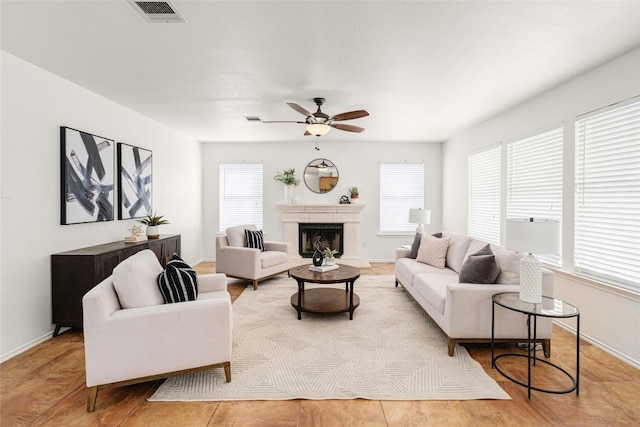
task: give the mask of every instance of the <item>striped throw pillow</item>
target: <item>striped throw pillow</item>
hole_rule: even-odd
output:
[[[266,251],[265,250],[264,243],[263,234],[262,230],[255,231],[247,229],[245,229],[245,247],[258,249],[262,252]]]
[[[197,277],[195,271],[175,253],[167,264],[163,272],[158,277],[157,282],[165,303],[175,303],[179,302],[192,301],[197,299],[198,289]]]

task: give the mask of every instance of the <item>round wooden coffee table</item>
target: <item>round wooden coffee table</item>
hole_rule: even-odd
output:
[[[300,321],[302,312],[321,313],[336,313],[349,312],[349,319],[353,320],[353,313],[360,303],[359,296],[353,292],[355,282],[360,276],[360,270],[354,266],[340,265],[338,269],[322,273],[309,270],[309,265],[301,265],[290,270],[290,276],[298,282],[298,292],[292,295],[291,304],[296,310]],[[345,290],[333,288],[317,288],[305,290],[305,283],[326,284],[345,283]]]

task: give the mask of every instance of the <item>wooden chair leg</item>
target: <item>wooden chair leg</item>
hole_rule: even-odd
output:
[[[231,366],[230,362],[226,362],[225,364],[224,362],[224,368],[226,380],[226,382],[231,382]]]
[[[258,286],[258,280],[253,280],[252,283],[253,281],[253,286],[254,290],[257,290]]]
[[[549,339],[543,339],[542,341],[543,351],[546,358],[548,358],[551,356],[550,349],[551,340]]]
[[[88,388],[87,408],[87,412],[93,412],[95,409],[96,402],[97,398],[98,388],[97,386],[93,386]]]

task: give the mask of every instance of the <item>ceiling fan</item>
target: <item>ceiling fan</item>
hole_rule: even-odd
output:
[[[321,111],[321,106],[325,103],[325,98],[318,97],[313,99],[317,107],[317,111],[312,113],[295,103],[288,102],[287,105],[296,111],[306,116],[305,121],[263,121],[263,123],[293,123],[306,124],[305,136],[312,135],[318,137],[325,135],[333,128],[345,131],[359,133],[365,130],[361,127],[337,122],[355,119],[368,116],[368,112],[364,110],[358,110],[347,112],[332,116],[330,116]]]

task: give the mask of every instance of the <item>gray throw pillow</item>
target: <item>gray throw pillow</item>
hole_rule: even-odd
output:
[[[487,245],[467,258],[461,269],[459,276],[459,283],[494,284],[500,273],[500,267],[496,261],[495,256],[491,250],[490,245]]]

